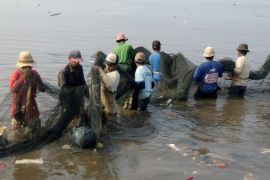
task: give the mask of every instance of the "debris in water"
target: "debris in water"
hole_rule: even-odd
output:
[[[0,162],[0,171],[2,169],[6,169],[7,168],[7,164],[3,162]]]
[[[185,180],[194,180],[194,177],[192,175],[191,177],[189,177]]]
[[[168,99],[166,102],[166,106],[167,105],[171,104],[173,100],[172,99]]]
[[[49,16],[56,16],[62,14],[59,12],[54,12],[50,10],[48,12]]]
[[[16,159],[15,164],[43,164],[44,162],[42,158],[38,159],[27,159],[17,160]]]
[[[96,146],[96,148],[103,148],[105,146],[100,142],[98,142]]]
[[[71,145],[67,144],[66,144],[62,146],[61,149],[66,150],[71,148]]]
[[[254,175],[252,173],[248,173],[244,178],[244,180],[254,180]]]
[[[178,147],[174,145],[176,144],[168,144],[167,146],[172,149],[177,151],[181,151],[182,150]]]
[[[262,149],[261,153],[264,154],[270,154],[270,148],[262,148]]]
[[[222,163],[217,163],[216,166],[222,169],[224,169],[228,167],[229,166],[225,163],[220,162]]]
[[[50,16],[56,16],[62,14],[60,13],[52,13],[54,14],[50,14]]]

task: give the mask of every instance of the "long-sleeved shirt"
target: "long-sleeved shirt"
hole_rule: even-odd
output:
[[[79,64],[76,70],[72,69],[71,65],[69,63],[68,66],[67,64],[63,70],[59,72],[58,79],[58,84],[61,88],[65,86],[77,86],[86,85],[86,81],[85,80],[82,66]]]
[[[209,93],[214,92],[217,88],[217,81],[220,76],[221,78],[223,74],[222,71],[222,67],[220,63],[216,61],[212,60],[207,60],[207,61],[199,65],[195,71],[194,75],[193,76],[193,80],[197,81],[201,83],[200,88],[203,92],[205,92]]]
[[[250,71],[250,66],[246,57],[247,56],[241,56],[239,57],[238,57],[235,63],[234,76],[232,81],[232,85],[235,86],[246,86],[247,84]]]
[[[117,111],[116,100],[115,102],[117,88],[120,80],[120,75],[118,71],[117,70],[113,70],[115,71],[105,73],[100,67],[99,69],[100,77],[102,82],[101,85],[101,100],[102,104],[105,108],[105,112],[110,114],[114,114],[118,112]]]
[[[10,77],[9,82],[9,87],[12,93],[13,93],[12,98],[12,110],[11,114],[12,118],[16,113],[16,109],[20,106],[20,108],[25,108],[25,110],[24,114],[26,119],[28,120],[35,119],[39,117],[39,112],[35,99],[37,90],[43,91],[44,89],[42,81],[37,71],[33,70],[31,70],[31,83],[29,84],[26,82],[24,72],[20,69],[15,69],[17,70],[13,71]]]

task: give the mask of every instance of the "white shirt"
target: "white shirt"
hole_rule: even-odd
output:
[[[153,77],[152,71],[148,67],[144,65],[141,65],[137,67],[135,74],[135,81],[138,82],[145,82],[145,88],[140,90],[139,95],[139,99],[143,99],[148,98],[151,94],[152,90],[153,91],[152,87]]]
[[[246,86],[247,84],[250,71],[250,66],[246,57],[247,56],[242,56],[238,57],[235,63],[234,76],[232,83],[233,86]]]

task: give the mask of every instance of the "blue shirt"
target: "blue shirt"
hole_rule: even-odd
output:
[[[217,88],[217,83],[218,77],[222,77],[222,67],[220,63],[216,61],[207,60],[207,62],[205,62],[198,66],[193,76],[193,80],[198,81],[201,83],[200,89],[204,92],[214,92]]]
[[[160,68],[160,54],[157,52],[152,53],[149,57],[149,61],[151,65],[153,72],[153,77],[155,81],[156,82],[160,82],[160,74],[159,76]]]

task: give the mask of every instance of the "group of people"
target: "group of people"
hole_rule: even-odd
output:
[[[116,96],[118,86],[120,79],[128,76],[132,82],[132,108],[138,110],[146,110],[147,106],[150,101],[151,93],[154,87],[153,72],[149,66],[145,65],[146,61],[145,53],[140,52],[136,54],[132,46],[125,43],[129,39],[127,39],[124,33],[118,33],[116,39],[117,45],[113,52],[108,54],[105,59],[104,62],[105,67],[100,67],[94,64],[93,68],[99,75],[101,86],[100,98],[106,114],[110,114],[114,115],[117,113]],[[39,131],[40,127],[39,111],[35,100],[37,91],[45,91],[44,85],[40,76],[37,71],[33,69],[35,62],[30,52],[22,51],[19,55],[17,62],[17,69],[10,74],[9,87],[13,94],[12,99],[12,110],[11,114],[12,120],[12,129],[19,130],[23,127],[28,129],[31,135],[32,134]],[[80,63],[83,59],[80,50],[73,50],[69,53],[68,60],[68,64],[58,73],[58,84],[61,90],[67,89],[71,87],[79,86],[85,88],[85,97],[89,96],[88,86],[85,79],[82,65]],[[124,77],[121,77],[119,71],[121,71]]]
[[[212,98],[216,99],[217,95],[218,85],[217,86],[218,78],[222,77],[223,73],[222,72],[222,67],[219,62],[214,60],[215,52],[212,47],[206,47],[203,55],[207,61],[198,66],[193,76],[193,80],[198,81],[200,85],[199,85],[197,90],[194,96],[196,98]],[[246,56],[249,51],[247,44],[243,43],[238,45],[237,52],[238,58],[236,59],[235,64],[234,72],[225,78],[232,80],[232,84],[228,92],[229,96],[233,96],[244,97],[246,89],[250,71],[250,66]]]
[[[148,106],[155,83],[160,83],[161,78],[160,73],[160,57],[161,45],[160,41],[156,40],[152,42],[153,53],[149,56],[148,63],[145,55],[142,51],[136,53],[132,46],[126,43],[127,39],[124,33],[118,33],[116,37],[117,46],[113,50],[113,52],[108,54],[104,61],[105,67],[93,66],[93,70],[99,74],[101,85],[100,97],[105,113],[113,115],[117,113],[116,96],[119,83],[122,78],[126,78],[130,81],[132,94],[125,107],[131,109],[144,111]],[[9,87],[13,94],[12,99],[12,128],[16,130],[22,127],[28,127],[32,133],[40,128],[39,111],[35,99],[37,91],[44,91],[44,85],[38,72],[33,69],[35,62],[32,56],[29,52],[21,52],[17,61],[17,69],[10,75]],[[214,60],[215,53],[213,47],[207,47],[203,55],[207,61],[197,67],[193,77],[194,81],[199,81],[200,85],[194,96],[197,98],[217,98],[217,79],[222,76],[222,68],[219,62]],[[79,50],[74,50],[69,53],[68,60],[68,64],[60,72],[58,76],[58,84],[61,89],[77,86],[85,87],[85,97],[89,96],[88,87],[84,77],[83,68],[80,62],[84,60]],[[238,48],[238,56],[234,70],[232,86],[229,91],[229,95],[234,95],[243,96],[246,89],[246,84],[249,74],[250,68],[246,56],[249,51],[247,44],[240,44]],[[27,117],[22,119],[22,116]]]

